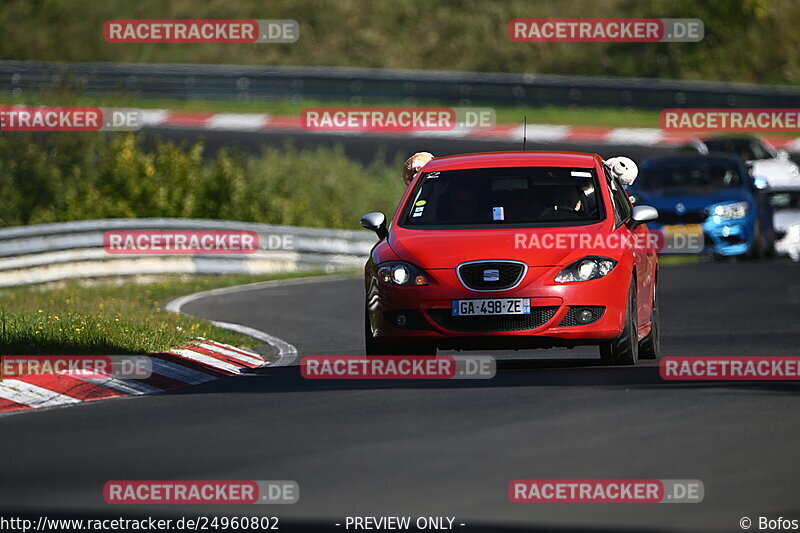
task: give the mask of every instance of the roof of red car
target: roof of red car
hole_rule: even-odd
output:
[[[591,168],[595,166],[596,162],[603,161],[598,154],[574,152],[542,151],[508,151],[465,154],[452,156],[438,157],[430,161],[424,168],[425,172],[472,168],[511,167],[522,166],[541,166]]]

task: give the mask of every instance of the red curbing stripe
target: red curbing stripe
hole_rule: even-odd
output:
[[[266,125],[267,128],[284,129],[301,129],[301,120],[300,116],[289,116],[282,115],[278,116],[270,116],[270,117]]]
[[[67,396],[84,401],[91,401],[126,395],[124,393],[73,377],[66,375],[43,374],[41,375],[22,376],[15,379]]]
[[[4,398],[0,398],[0,413],[5,413],[24,410],[29,410],[34,409],[27,405],[21,404]]]
[[[156,354],[147,354],[151,357],[155,357],[174,364],[186,367],[190,369],[208,374],[215,378],[231,376],[232,374],[219,369],[213,368],[203,364],[175,354],[165,353],[160,353]]]
[[[162,123],[163,124],[179,126],[205,126],[211,117],[212,117],[217,113],[199,112],[178,112],[170,111]]]
[[[211,345],[227,350],[231,351],[253,358],[263,358],[261,355],[255,352],[249,352],[232,346],[226,345],[221,344],[213,341],[203,340],[202,339],[202,343]],[[264,360],[265,364],[268,361]]]
[[[212,357],[218,360],[241,367],[254,368],[260,365],[250,364],[234,357],[218,352],[197,346],[192,345],[178,347],[181,349],[189,350]]]
[[[571,127],[564,138],[563,141],[605,141],[610,136],[612,129],[597,127]]]
[[[516,131],[520,131],[520,125],[499,125],[491,129],[474,129],[467,132],[465,136],[473,138],[501,138],[505,139],[510,138]],[[521,133],[520,135],[520,141],[522,138]]]
[[[662,132],[662,136],[660,142],[655,144],[668,145],[674,145],[687,143],[693,139],[695,139],[697,136],[688,133],[674,132]]]
[[[179,111],[166,111],[164,119],[152,125],[180,126],[204,129],[213,128],[212,119],[219,115],[235,115],[235,113],[222,113]],[[605,144],[611,141],[613,132],[618,129],[628,128],[609,128],[594,126],[566,126],[566,135],[551,139],[552,142],[591,142]],[[462,137],[482,139],[512,139],[522,124],[500,124],[490,129],[472,129],[461,132]],[[258,130],[302,130],[302,117],[287,115],[268,115]],[[660,140],[644,144],[650,146],[682,144],[702,134],[692,132],[663,132]],[[777,147],[788,147],[795,150],[800,144],[800,138],[779,136],[767,134],[764,137]],[[378,132],[383,136],[403,136],[404,132]],[[253,124],[249,122],[241,130],[251,130]],[[362,136],[375,133],[361,132]],[[535,128],[538,124],[531,124],[530,127]],[[232,129],[229,125],[226,129]]]
[[[158,388],[164,390],[174,390],[189,386],[191,384],[165,376],[159,374],[154,371],[149,378],[137,380],[136,381]]]

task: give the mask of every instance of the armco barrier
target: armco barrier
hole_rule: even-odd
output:
[[[510,73],[490,73],[319,67],[272,67],[220,65],[96,63],[60,63],[25,61],[0,61],[0,91],[15,97],[22,103],[44,91],[65,90],[85,95],[125,95],[148,98],[261,101],[278,100],[306,100],[350,102],[355,105],[383,102],[401,102],[407,105],[436,104],[459,106],[588,106],[645,108],[742,107],[746,108],[767,107],[800,108],[800,87],[735,83],[684,81],[638,78],[569,76]]]
[[[145,218],[141,219],[108,219],[14,227],[0,229],[0,287],[16,286],[69,279],[114,276],[174,274],[260,274],[301,270],[323,270],[330,272],[361,268],[377,238],[365,230],[337,230],[200,219]],[[103,235],[108,230],[226,230],[253,231],[260,236],[261,249],[251,255],[127,255],[109,254],[103,247]],[[283,248],[269,249],[271,235],[276,242],[277,237],[288,237],[292,244]]]

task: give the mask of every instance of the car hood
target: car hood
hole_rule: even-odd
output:
[[[636,205],[646,205],[651,206],[660,211],[667,212],[690,212],[699,211],[711,205],[726,202],[744,201],[747,199],[744,193],[741,189],[721,189],[713,193],[702,195],[670,194],[658,195],[650,194],[645,191],[633,191],[632,193],[636,198]],[[681,204],[683,205],[683,210],[678,207]]]
[[[592,249],[573,249],[568,246],[548,245],[548,239],[552,240],[556,235],[565,234],[565,243],[576,242],[586,233],[593,243],[598,235],[602,236],[611,229],[606,222],[585,226],[547,228],[528,228],[424,230],[395,227],[390,231],[389,244],[399,258],[426,269],[452,269],[462,262],[481,260],[520,260],[531,266],[552,266],[568,264],[581,257],[592,254]]]

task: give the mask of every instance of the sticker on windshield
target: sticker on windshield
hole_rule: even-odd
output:
[[[421,217],[424,211],[424,205],[422,206],[416,207],[412,215],[412,217]],[[423,204],[425,203],[423,200]]]
[[[418,206],[423,206],[427,203],[426,202],[425,200],[418,200],[414,205],[420,207]]]
[[[440,172],[436,171],[438,172],[432,172],[428,174],[427,179],[435,179],[439,177],[440,176]]]
[[[504,208],[502,207],[493,207],[493,220],[498,221],[500,221],[504,220]]]
[[[574,177],[584,177],[591,178],[592,176],[591,172],[579,171],[571,171],[571,176]]]

